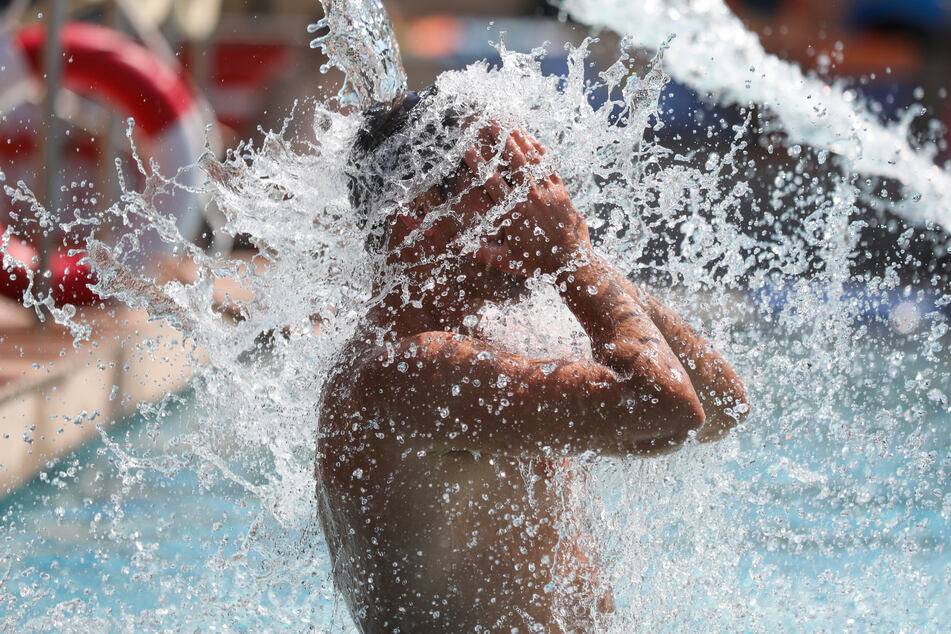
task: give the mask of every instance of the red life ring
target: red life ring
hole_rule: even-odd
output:
[[[72,21],[61,30],[63,58],[68,61],[63,65],[63,86],[78,94],[100,101],[134,119],[149,145],[146,154],[156,162],[162,174],[173,177],[180,169],[194,164],[204,150],[205,125],[203,113],[186,81],[148,50],[121,33],[95,24]],[[22,29],[11,38],[0,37],[0,85],[8,96],[0,99],[7,108],[17,87],[43,80],[43,53],[47,33],[40,24]],[[77,264],[83,254],[71,256],[60,250],[50,258],[53,295],[57,302],[91,303],[99,300],[85,285],[94,281],[88,266]],[[194,239],[201,229],[203,215],[202,206],[190,191],[201,185],[198,170],[186,170],[177,179],[184,188],[162,198],[160,211],[175,217],[181,234],[187,239]],[[0,274],[0,295],[21,299],[26,286],[26,273],[22,266]],[[163,253],[166,246],[155,237],[142,240],[142,258]],[[17,241],[18,253],[25,254],[33,246]],[[26,265],[32,260],[13,256]]]
[[[36,270],[38,259],[37,250],[31,245],[11,235],[7,246],[3,255],[2,272],[0,272],[0,295],[20,301],[29,284],[26,268]],[[5,227],[0,226],[0,236],[7,232]]]
[[[96,282],[96,277],[85,258],[85,252],[80,251],[70,254],[69,249],[60,249],[50,257],[49,262],[51,285],[50,291],[55,304],[61,306],[67,303],[75,305],[90,305],[102,301],[88,286]],[[30,244],[11,236],[6,252],[9,257],[0,272],[0,295],[21,302],[30,282],[27,269],[34,274],[37,270],[40,260],[38,250]],[[6,228],[0,225],[0,236],[5,232]]]

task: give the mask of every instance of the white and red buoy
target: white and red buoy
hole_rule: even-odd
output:
[[[73,22],[63,28],[60,35],[63,57],[62,86],[77,94],[92,99],[134,120],[147,145],[145,153],[153,160],[163,175],[174,176],[183,168],[194,164],[205,148],[205,118],[199,103],[186,80],[149,50],[117,31],[93,23]],[[29,98],[30,87],[44,80],[43,51],[47,35],[43,26],[35,25],[23,29],[9,37],[0,37],[0,110],[15,107]],[[65,248],[47,256],[51,275],[51,291],[56,303],[90,303],[98,300],[86,285],[94,281],[89,265],[81,264],[82,254],[69,255]],[[176,179],[182,187],[159,201],[159,211],[173,216],[182,235],[187,239],[194,239],[202,228],[203,208],[190,191],[200,184],[197,170],[185,170]],[[27,286],[26,269],[35,270],[36,248],[17,239],[10,243],[6,254],[21,262],[21,266],[7,267],[0,275],[0,295],[20,299]],[[163,254],[164,245],[155,237],[140,242],[142,259]]]

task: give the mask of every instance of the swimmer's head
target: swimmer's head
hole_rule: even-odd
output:
[[[476,225],[495,205],[487,190],[462,159],[476,141],[480,130],[469,125],[478,119],[476,105],[455,105],[451,108],[435,104],[436,88],[432,87],[418,93],[408,93],[399,103],[371,108],[365,115],[351,152],[348,171],[350,200],[360,226],[367,231],[366,248],[371,251],[384,252],[404,265],[422,265],[426,275],[437,260],[445,278],[453,284],[452,297],[464,296],[469,300],[511,301],[523,297],[527,288],[522,277],[503,272],[480,260],[467,241],[457,240],[463,231]],[[451,204],[451,211],[427,222],[425,231],[418,233],[430,211]],[[504,238],[500,228],[495,234],[480,237],[487,244],[503,245]],[[461,257],[442,257],[454,253]]]
[[[453,145],[452,141],[461,124],[459,113],[450,109],[430,122],[420,122],[432,107],[437,90],[434,85],[418,92],[410,91],[394,103],[373,105],[364,115],[364,120],[356,136],[348,162],[348,184],[350,201],[360,227],[367,231],[366,248],[378,252],[386,246],[389,236],[389,219],[396,206],[395,199],[429,176],[446,159],[445,154]],[[434,186],[444,187],[441,179]]]

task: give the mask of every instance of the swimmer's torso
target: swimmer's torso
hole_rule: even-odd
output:
[[[426,452],[404,431],[413,427],[366,406],[358,382],[347,376],[346,387],[337,382],[337,398],[328,398],[321,419],[321,436],[318,447],[318,478],[322,481],[321,514],[335,565],[335,579],[367,631],[436,632],[460,631],[553,632],[578,629],[562,608],[565,594],[572,595],[575,605],[569,611],[587,612],[591,601],[576,601],[592,594],[590,586],[566,569],[579,567],[579,554],[570,539],[559,542],[558,531],[565,500],[564,466],[541,458],[478,455],[470,451]]]

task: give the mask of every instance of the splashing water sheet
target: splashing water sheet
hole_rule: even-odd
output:
[[[586,81],[590,41],[569,50],[566,77],[543,76],[540,59],[551,50],[516,52],[499,45],[500,66],[479,63],[440,75],[432,105],[403,135],[440,146],[436,165],[424,151],[408,157],[421,176],[385,191],[391,204],[405,203],[444,177],[488,121],[525,128],[543,143],[592,230],[596,247],[618,270],[642,281],[704,331],[747,381],[752,414],[725,440],[659,457],[611,459],[586,454],[573,460],[572,526],[594,535],[617,608],[605,631],[940,630],[951,616],[951,429],[947,277],[920,275],[911,286],[898,261],[873,274],[853,272],[865,221],[857,210],[864,171],[890,176],[897,151],[924,171],[899,168],[910,190],[941,189],[946,176],[892,131],[831,103],[827,117],[797,117],[813,108],[811,79],[776,90],[748,33],[736,33],[737,49],[717,62],[753,87],[742,95],[775,106],[792,143],[814,145],[769,167],[749,142],[754,130],[736,125],[726,146],[700,137],[687,154],[664,146],[657,104],[669,71],[702,78],[705,58],[690,58],[677,44],[702,33],[671,12],[706,7],[732,25],[720,2],[641,3],[643,14],[631,15],[627,4],[572,1],[563,8],[590,24],[621,24],[629,33],[595,83]],[[206,355],[189,391],[143,407],[137,419],[101,432],[101,441],[61,460],[39,479],[0,502],[0,622],[7,631],[66,631],[218,629],[351,632],[355,626],[333,583],[330,561],[316,514],[314,460],[322,386],[362,316],[381,298],[371,284],[381,267],[351,209],[347,189],[347,156],[361,118],[340,106],[392,100],[406,88],[390,30],[358,25],[384,24],[379,2],[332,2],[316,32],[334,64],[370,71],[351,75],[339,98],[298,107],[286,127],[234,148],[221,163],[208,156],[197,165],[207,176],[204,189],[227,218],[226,232],[247,235],[268,266],[255,268],[212,257],[182,239],[151,199],[176,180],[149,176],[143,193],[128,191],[104,214],[155,228],[165,243],[198,263],[198,281],[158,283],[133,268],[134,241],[90,241],[90,258],[100,275],[99,292],[174,322]],[[586,338],[549,284],[538,278],[523,304],[490,306],[482,313],[482,336],[504,349],[536,356],[589,355]],[[234,277],[254,293],[235,322],[213,309],[211,279]],[[444,111],[466,107],[473,123],[451,140],[430,138]],[[663,47],[652,37],[677,33],[669,48],[638,74],[633,45]],[[948,208],[923,197],[912,217],[943,222]],[[816,169],[816,156],[831,149],[848,158],[836,173]],[[50,218],[24,187],[5,183],[5,191]],[[56,308],[55,318],[85,332],[73,311]],[[600,89],[611,95],[606,105],[593,109],[589,95]],[[383,286],[389,290],[406,283],[395,271]],[[485,220],[482,230],[506,210],[496,208]],[[729,90],[697,79],[699,89]],[[464,251],[477,248],[477,227]]]
[[[947,202],[951,193],[951,175],[934,165],[932,150],[915,149],[909,141],[909,125],[915,114],[915,108],[908,109],[911,116],[891,126],[882,123],[853,88],[804,74],[798,66],[765,52],[756,34],[747,29],[722,0],[647,0],[627,3],[622,0],[563,0],[554,3],[582,23],[615,31],[630,38],[637,45],[655,49],[665,47],[666,71],[701,94],[726,104],[765,105],[777,118],[791,148],[800,143],[841,155],[855,173],[891,177],[904,184],[910,204],[901,205],[902,213],[914,221],[932,221],[948,229],[951,225]]]

